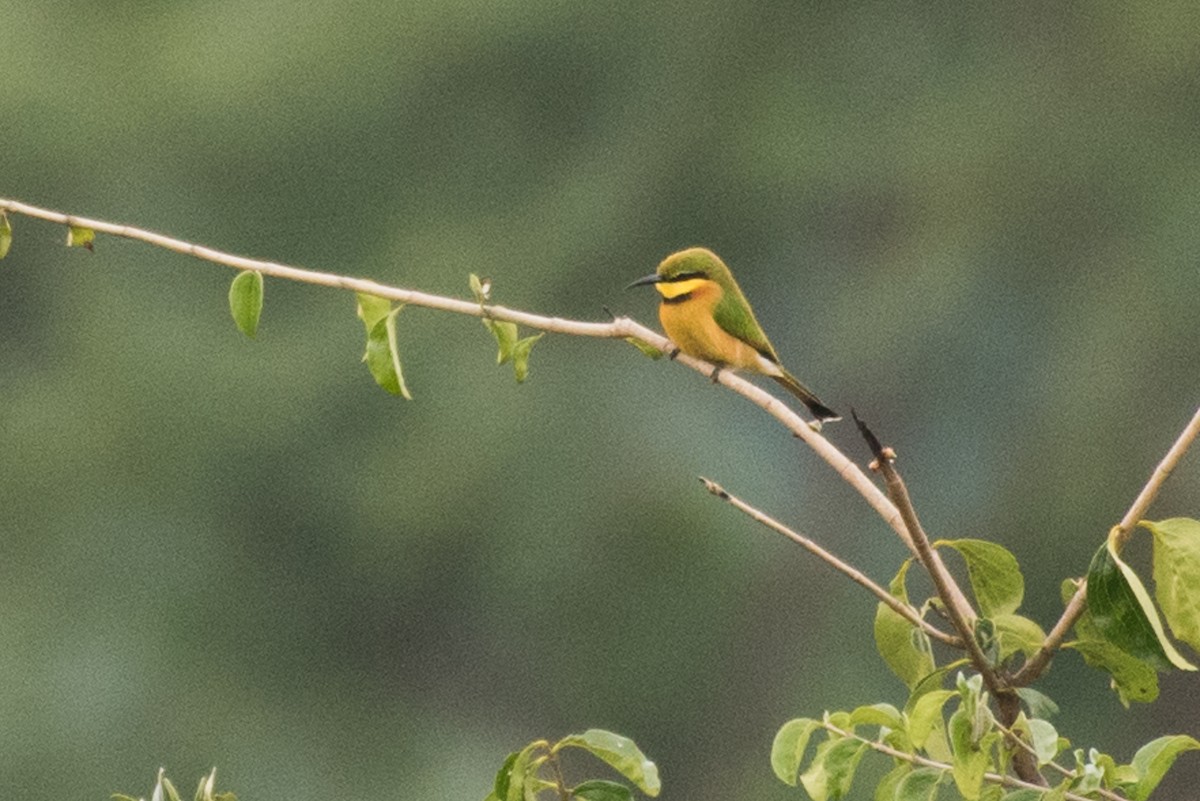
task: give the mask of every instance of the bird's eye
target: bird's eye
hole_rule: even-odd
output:
[[[699,278],[706,278],[704,272],[694,271],[682,273],[667,279],[670,283],[687,281]]]

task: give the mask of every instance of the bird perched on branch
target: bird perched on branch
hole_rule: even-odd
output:
[[[757,321],[750,306],[729,269],[717,255],[708,249],[696,247],[674,253],[662,261],[655,273],[632,282],[629,287],[653,284],[661,295],[660,320],[669,338],[683,353],[717,364],[714,377],[721,368],[740,369],[772,377],[803,403],[820,422],[829,422],[841,419],[839,415],[824,404],[781,365],[779,357]]]

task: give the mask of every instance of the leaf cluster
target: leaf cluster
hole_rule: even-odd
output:
[[[194,795],[194,801],[237,801],[236,796],[231,792],[215,792],[215,767],[206,775],[201,778]],[[151,801],[182,801],[181,797],[172,783],[165,775],[165,770],[160,768],[155,785],[151,794]],[[145,800],[122,794],[112,794],[113,801],[143,801]]]
[[[567,736],[552,745],[547,740],[536,740],[521,750],[510,754],[496,775],[493,790],[483,801],[535,801],[543,791],[553,791],[561,801],[576,799],[583,801],[631,801],[634,792],[626,784],[601,779],[591,779],[569,787],[564,779],[560,755],[565,749],[572,748],[584,750],[606,763],[648,796],[657,797],[661,787],[656,765],[646,757],[631,739],[601,729],[591,729],[580,734]]]
[[[1070,741],[1060,736],[1050,722],[1022,711],[1012,728],[1001,727],[993,714],[979,674],[968,679],[959,673],[954,690],[925,685],[915,690],[902,711],[888,704],[875,704],[848,711],[828,712],[820,719],[798,718],[788,722],[776,734],[770,760],[777,778],[791,786],[801,786],[813,801],[829,801],[848,797],[859,761],[871,750],[891,758],[893,766],[874,789],[874,801],[934,801],[942,787],[953,786],[959,797],[972,801],[1057,801],[1068,798],[1102,798],[1117,793],[1136,801],[1148,798],[1178,756],[1188,750],[1200,749],[1200,742],[1186,735],[1163,736],[1142,747],[1129,764],[1118,764],[1114,758],[1096,750],[1070,749]],[[1039,766],[1052,766],[1060,779],[1054,787],[1032,787],[1008,776],[1013,747],[1033,753]],[[818,732],[826,735],[809,756],[809,743]],[[1054,761],[1064,753],[1074,762],[1070,769]],[[874,730],[873,737],[860,734],[861,728]]]

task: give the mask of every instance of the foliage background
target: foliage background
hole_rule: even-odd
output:
[[[654,298],[620,289],[678,247],[706,243],[730,261],[786,363],[838,409],[857,408],[892,442],[933,535],[995,537],[1025,566],[1029,610],[1047,626],[1058,614],[1058,580],[1079,573],[1197,404],[1200,11],[1194,4],[657,2],[589,5],[545,0],[403,2],[0,3],[0,195],[178,235],[231,251],[465,297],[468,271],[493,276],[499,303],[551,314],[603,320],[602,307],[652,320]],[[60,247],[63,230],[20,218],[0,282],[0,798],[105,798],[110,791],[146,792],[160,763],[184,786],[211,767],[243,798],[481,798],[505,753],[531,739],[599,725],[630,735],[661,765],[667,798],[799,798],[771,777],[766,758],[774,730],[789,717],[904,695],[873,652],[869,597],[703,493],[694,476],[708,474],[886,581],[904,554],[889,532],[832,473],[758,412],[689,372],[646,360],[623,344],[547,337],[534,350],[530,382],[516,387],[479,322],[410,308],[399,319],[413,404],[383,395],[358,363],[362,333],[349,295],[270,282],[258,341],[237,334],[224,305],[229,272],[134,244],[101,239],[95,255]],[[1100,676],[1065,654],[1043,687],[1063,705],[1062,734],[1122,757],[1159,732],[1197,733],[1196,677],[1165,676],[1162,702],[1124,713]],[[1152,512],[1196,515],[1200,472],[1192,455]],[[1161,793],[1196,785],[1200,764],[1183,758]],[[848,424],[828,435],[865,460]]]

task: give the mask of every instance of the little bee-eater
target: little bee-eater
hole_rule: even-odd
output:
[[[695,247],[672,254],[662,261],[655,273],[635,281],[628,286],[653,284],[662,297],[658,315],[666,333],[682,353],[714,363],[720,369],[726,367],[770,376],[803,402],[819,422],[840,420],[839,415],[824,404],[781,365],[779,357],[757,321],[750,306],[729,269],[717,255],[708,249]]]

